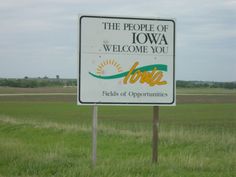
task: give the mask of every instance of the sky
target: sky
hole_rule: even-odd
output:
[[[176,80],[183,80],[224,81],[236,81],[236,0],[134,0],[6,0],[0,0],[0,78],[5,78],[42,77],[46,76],[54,78],[58,75],[62,78],[77,78],[77,30],[78,14],[124,16],[150,17],[165,18],[173,18],[176,22]]]

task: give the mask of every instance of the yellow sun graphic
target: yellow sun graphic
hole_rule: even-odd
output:
[[[120,64],[118,63],[113,59],[109,59],[102,61],[98,66],[96,72],[99,75],[114,74],[115,71],[115,73],[119,72],[122,72],[122,68]],[[111,66],[113,67],[110,67]]]

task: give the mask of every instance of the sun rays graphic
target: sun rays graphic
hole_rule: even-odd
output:
[[[96,73],[99,75],[105,75],[110,74],[119,73],[123,71],[121,65],[118,63],[113,59],[109,59],[102,61],[97,67]]]

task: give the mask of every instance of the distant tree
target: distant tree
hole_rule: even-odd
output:
[[[60,78],[59,75],[56,75],[56,79],[59,79]]]

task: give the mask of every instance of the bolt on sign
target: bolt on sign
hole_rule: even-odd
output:
[[[95,104],[102,105],[175,105],[176,90],[175,81],[175,22],[171,19],[147,18],[125,17],[93,16],[85,16],[79,16],[79,41],[78,58],[79,62],[78,85],[78,104],[84,104],[91,105]]]

